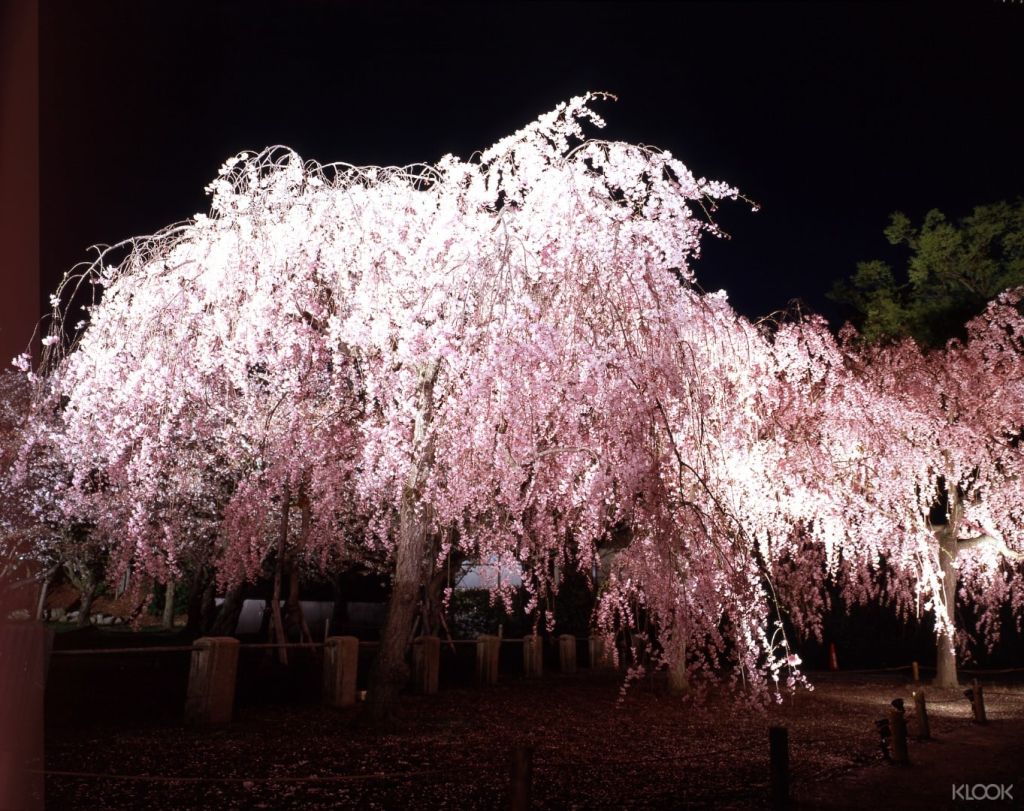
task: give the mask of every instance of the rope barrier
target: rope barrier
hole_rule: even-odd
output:
[[[132,653],[154,653],[189,652],[204,649],[200,646],[193,645],[189,646],[158,646],[91,649],[52,650],[51,654],[56,656],[79,655]]]
[[[77,779],[93,779],[135,782],[182,783],[193,784],[216,783],[265,783],[350,782],[405,779],[433,774],[447,774],[465,771],[457,769],[432,769],[396,773],[380,772],[361,774],[333,775],[283,776],[219,776],[208,777],[202,776],[140,775],[53,770],[40,770],[33,772],[49,777]]]
[[[659,762],[699,759],[721,755],[727,755],[745,752],[761,748],[761,743],[752,743],[748,745],[708,751],[704,751],[637,758],[612,760],[564,761],[554,761],[538,759],[534,761],[534,768],[595,768],[618,767],[626,765],[640,765]]]

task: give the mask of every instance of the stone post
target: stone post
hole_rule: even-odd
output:
[[[437,636],[422,636],[414,639],[412,648],[414,691],[422,695],[433,695],[438,692],[440,640]]]
[[[353,636],[334,636],[326,639],[324,651],[323,690],[323,702],[329,706],[336,707],[347,707],[355,704],[359,640]]]
[[[568,634],[564,634],[559,637],[559,648],[560,668],[562,673],[568,674],[572,674],[576,673],[576,640],[575,636]]]
[[[239,651],[239,641],[232,637],[204,637],[196,640],[194,644],[198,649],[192,652],[185,711],[185,722],[191,726],[204,726],[226,724],[232,719]]]
[[[543,658],[542,639],[537,633],[523,637],[523,652],[524,672],[527,677],[539,677],[543,675]]]

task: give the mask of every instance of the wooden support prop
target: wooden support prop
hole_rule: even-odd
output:
[[[524,637],[523,642],[523,651],[524,673],[526,677],[539,677],[543,675],[543,655],[542,640],[540,636],[535,634]]]
[[[836,649],[834,642],[829,642],[829,667],[830,671],[839,671]]]
[[[891,734],[891,750],[893,763],[902,765],[910,764],[907,745],[907,730],[906,721],[901,699],[897,699],[890,710],[889,715],[889,723]]]
[[[912,676],[914,684],[916,685],[920,684],[920,674],[919,665],[917,661],[912,661]]]
[[[973,679],[972,688],[965,693],[971,702],[974,716],[974,721],[979,724],[987,724],[987,719],[984,702],[983,690],[977,679]]]
[[[559,637],[559,649],[560,669],[562,673],[568,674],[572,674],[576,673],[576,639],[574,635],[564,634]]]
[[[478,684],[482,686],[491,686],[496,684],[498,679],[498,658],[500,647],[500,638],[493,635],[479,635],[476,644],[477,660],[477,674]]]
[[[512,753],[510,795],[509,808],[513,811],[528,811],[531,807],[532,759],[533,747],[528,745],[519,745],[514,748]]]
[[[323,699],[325,704],[334,707],[346,707],[354,705],[356,701],[356,687],[359,641],[356,636],[331,636],[324,642]]]
[[[185,709],[185,722],[191,726],[210,726],[230,723],[232,717],[236,683],[239,643],[237,639],[230,637],[204,637],[195,641],[191,661]]]
[[[925,694],[923,690],[919,689],[913,693],[918,731],[918,738],[922,740],[930,739],[930,727],[926,707]]]
[[[417,693],[423,695],[435,695],[438,691],[440,638],[435,636],[423,636],[415,639],[412,648],[414,679],[414,688]]]
[[[788,729],[784,726],[769,726],[770,765],[770,798],[771,808],[788,808],[790,797],[789,774],[789,754]]]

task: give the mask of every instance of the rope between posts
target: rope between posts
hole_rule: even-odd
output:
[[[86,649],[54,650],[50,653],[56,656],[98,654],[133,653],[153,653],[186,652],[205,650],[202,646],[190,645],[192,646],[163,646]]]
[[[543,767],[558,768],[603,768],[613,766],[634,765],[670,761],[688,760],[740,753],[762,748],[760,743],[752,743],[745,746],[732,747],[708,751],[704,751],[637,758],[609,760],[589,760],[584,762],[578,761],[538,759],[534,760],[533,765],[534,769]]]
[[[75,779],[94,779],[136,782],[184,783],[193,784],[216,783],[271,783],[354,782],[376,780],[393,780],[437,774],[466,773],[460,769],[431,769],[392,773],[384,772],[376,772],[363,774],[290,776],[211,776],[132,775],[127,774],[53,770],[39,770],[34,773],[52,777]],[[468,778],[476,775],[466,774]]]

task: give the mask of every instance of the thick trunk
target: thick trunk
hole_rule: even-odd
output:
[[[174,623],[175,581],[169,579],[165,589],[164,602],[162,616],[162,627],[168,630],[173,629]]]
[[[91,609],[97,589],[97,585],[95,580],[89,580],[81,591],[81,596],[79,612],[76,627],[82,628],[90,626]]]
[[[298,550],[294,548],[287,557],[288,585],[288,593],[285,604],[284,619],[285,632],[289,641],[296,641],[307,642],[311,641],[311,635],[305,620],[300,601],[300,577],[298,561]],[[311,520],[309,503],[301,489],[298,501],[301,508],[301,522],[300,545],[304,545],[309,533]]]
[[[411,639],[424,578],[424,564],[428,546],[429,520],[418,507],[414,492],[407,487],[400,509],[399,534],[391,596],[368,692],[368,705],[372,720],[378,723],[386,722],[393,717],[400,691],[410,678],[406,655]]]
[[[244,585],[240,584],[228,590],[210,631],[212,636],[233,636],[236,631],[244,600],[243,595]]]
[[[190,582],[187,610],[186,633],[190,636],[201,636],[205,630],[203,626],[203,617],[204,609],[203,605],[207,584],[207,579],[212,576],[206,566],[198,566]]]
[[[412,461],[400,504],[392,592],[367,695],[370,719],[380,725],[394,717],[399,693],[410,677],[406,656],[411,639],[421,592],[427,576],[426,565],[432,516],[430,506],[421,502],[421,492],[433,460],[433,444],[429,429],[433,413],[433,387],[438,367],[436,363],[420,370],[418,411],[414,428]]]
[[[940,558],[943,577],[942,589],[944,602],[952,625],[955,615],[955,603],[957,584],[957,575],[956,562],[958,547],[955,529],[948,526],[937,533],[940,549]],[[958,688],[957,667],[954,640],[945,630],[939,632],[936,644],[937,672],[934,685],[941,688]]]

